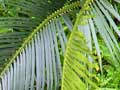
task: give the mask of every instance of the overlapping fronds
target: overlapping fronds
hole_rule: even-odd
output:
[[[57,90],[59,85],[59,81],[61,77],[61,69],[59,53],[57,41],[56,32],[59,32],[60,34],[60,38],[63,43],[62,42],[62,47],[65,47],[64,39],[60,32],[62,31],[59,27],[57,30],[59,30],[60,31],[56,31],[56,28],[58,28],[54,25],[57,23],[52,22],[50,23],[41,30],[43,31],[37,32],[37,33],[33,38],[31,43],[27,44],[22,51],[17,57],[14,62],[3,76],[2,79],[2,88],[3,90],[7,90],[9,87],[9,90],[30,90],[28,89],[33,90],[36,88],[36,90],[44,90],[46,85],[47,90]],[[9,79],[6,79],[7,78]]]
[[[113,15],[120,22],[120,16],[118,13],[108,1],[109,0],[95,0],[90,4],[89,4],[92,0],[80,0],[80,2],[76,2],[69,5],[67,5],[59,10],[56,9],[60,8],[67,0],[1,0],[3,9],[7,13],[9,17],[0,17],[0,28],[5,29],[8,33],[0,34],[0,70],[3,70],[0,76],[1,80],[0,81],[0,90],[58,90],[60,86],[59,85],[61,78],[62,73],[61,66],[60,56],[65,54],[65,50],[66,52],[65,59],[63,67],[62,90],[87,90],[85,89],[91,90],[95,89],[99,90],[98,88],[97,81],[98,79],[95,74],[97,69],[98,70],[97,64],[95,63],[93,53],[94,49],[97,54],[97,58],[99,61],[99,66],[102,73],[102,55],[101,50],[98,39],[103,39],[105,44],[107,47],[112,58],[109,62],[114,66],[117,67],[120,65],[120,49],[116,38],[114,33],[120,36],[119,30],[116,24],[113,19]],[[75,25],[73,25],[69,17],[64,13],[71,11],[75,8],[80,6],[80,5],[84,4],[80,12],[76,21]],[[67,51],[66,48],[66,44],[68,39],[64,30],[67,25],[68,29],[73,32],[70,36],[67,46]],[[40,22],[42,22],[37,28],[33,30]],[[55,13],[51,14],[54,10],[58,10]],[[49,15],[51,15],[47,19],[44,19]],[[15,14],[13,14],[13,8],[14,8]],[[92,14],[95,17],[90,18]],[[119,1],[115,0],[114,1],[119,3]],[[97,37],[99,33],[100,37]]]
[[[59,4],[58,1],[51,0],[47,1],[49,0],[13,0],[15,1],[11,0],[2,0],[1,3],[3,7],[2,9],[1,7],[2,11],[1,13],[0,11],[0,28],[12,28],[14,32],[17,28],[17,31],[25,30],[29,30],[29,32],[38,25],[49,15],[56,10],[60,8],[64,5],[66,1],[64,0],[59,1]],[[3,15],[1,14],[4,13]]]
[[[1,16],[0,19],[0,27],[11,28],[11,26],[15,28],[16,29],[31,30],[41,23],[45,18],[47,18],[48,15],[53,14],[51,13],[57,10],[63,6],[67,3],[67,0],[59,0],[61,1],[57,0],[13,0],[15,1],[11,0],[2,0],[1,3],[3,7],[4,8],[0,8],[4,11],[2,12],[0,12],[1,13],[5,12],[4,13],[4,15],[0,15]],[[29,28],[24,28],[27,27]]]
[[[89,90],[93,90],[97,88],[98,90],[97,81],[98,80],[94,72],[96,67],[96,65],[94,61],[90,62],[92,61],[89,61],[90,57],[92,60],[94,60],[94,58],[91,53],[91,52],[88,48],[86,41],[85,37],[84,39],[84,35],[80,30],[79,32],[78,27],[86,26],[84,25],[89,23],[84,22],[86,21],[86,18],[90,18],[91,16],[86,13],[86,9],[87,11],[89,8],[89,4],[91,1],[92,0],[87,0],[84,5],[80,11],[80,13],[79,13],[75,24],[73,30],[72,34],[70,36],[67,46],[65,57],[63,69],[62,84],[62,90],[84,90],[88,89]],[[85,29],[81,28],[79,29],[83,30]]]
[[[20,32],[22,30],[31,32],[32,29],[36,27],[39,22],[37,20],[29,19],[31,18],[19,17],[0,17],[0,28],[2,29],[3,28],[7,28],[9,30],[10,27],[13,31],[19,31]]]
[[[67,17],[67,20],[64,20],[62,15],[62,18],[61,16],[62,14],[67,12],[72,9],[79,6],[79,2],[75,2],[70,5],[68,5],[59,10],[51,15],[40,24],[25,40],[22,45],[15,54],[10,59],[9,57],[10,61],[9,64],[8,62],[5,68],[1,74],[1,80],[0,82],[1,90],[8,90],[6,89],[13,90],[58,90],[59,88],[59,84],[61,77],[61,72],[62,74],[61,68],[60,53],[62,50],[62,56],[65,52],[65,50],[67,39],[66,35],[64,31],[63,25],[65,25],[65,24],[69,27],[72,23],[69,17],[68,18],[65,14],[65,17]],[[61,49],[61,50],[58,49],[62,48]]]
[[[80,28],[84,29],[82,31],[84,34],[87,40],[88,46],[91,51],[96,52],[97,56],[98,56],[99,64],[101,72],[102,72],[102,56],[103,58],[102,54],[98,39],[100,40],[102,37],[102,39],[104,42],[104,43],[108,49],[112,59],[110,61],[106,61],[108,62],[114,66],[117,67],[118,67],[120,63],[119,59],[120,61],[120,50],[116,36],[116,33],[119,38],[120,36],[120,32],[117,25],[116,26],[116,22],[114,20],[115,17],[119,22],[120,20],[120,16],[118,12],[116,10],[108,0],[94,0],[94,4],[93,2],[90,6],[91,10],[87,13],[90,14],[95,15],[94,18],[90,19],[85,22],[87,22],[90,24],[79,28],[82,29]]]
[[[41,17],[40,17],[36,19],[34,19],[30,17],[21,16],[7,17],[0,17],[0,31],[4,29],[5,30],[7,31],[3,33],[0,33],[0,49],[2,54],[0,54],[0,61],[1,59],[0,66],[1,66],[0,71],[0,73],[9,61],[10,63],[9,59],[15,52],[15,51],[19,49],[19,48],[22,44],[24,41],[33,30],[34,27],[35,29],[40,22],[40,19],[42,22],[43,18],[45,19],[45,17],[42,18],[41,13],[40,15]],[[63,10],[58,13],[54,14],[56,15],[57,15],[68,12],[68,11],[80,6],[79,4],[75,5],[73,4],[68,10],[67,6],[66,4],[66,8],[63,9]],[[50,15],[50,12],[54,11],[54,7],[52,7],[48,10],[50,11],[49,13]],[[17,2],[18,4],[17,0],[16,1],[10,0],[7,1],[9,2]],[[43,10],[41,11],[40,9],[40,12],[42,12],[46,13],[48,11]],[[31,1],[22,0],[21,3],[22,5],[22,1],[25,1],[26,3]],[[5,3],[6,1],[6,0],[5,1],[3,0],[4,4],[9,4],[12,5],[9,3]],[[38,2],[41,0],[34,0],[36,1],[32,1],[34,2]],[[58,8],[56,4],[53,5],[56,6],[56,10]],[[55,3],[58,3],[52,1],[51,4]],[[44,8],[41,9],[46,9],[45,7],[43,4]],[[53,14],[53,17],[51,18],[55,18]],[[34,6],[36,5],[33,2]],[[34,7],[32,10],[34,11]],[[43,1],[41,1],[41,2],[45,2]],[[48,21],[44,22],[47,23],[47,22]],[[62,2],[61,0],[60,2]],[[40,2],[39,4],[41,4]],[[65,12],[64,10],[65,9]],[[17,11],[16,12],[17,14]],[[46,2],[46,0],[45,1]]]
[[[16,50],[18,50],[20,46],[21,46],[25,39],[32,31],[35,28],[49,15],[53,12],[57,10],[66,4],[67,0],[59,0],[61,1],[53,0],[0,0],[0,53],[3,53],[1,54],[0,55],[0,61],[1,59],[0,66],[0,73],[9,61],[10,62],[8,58],[9,58],[14,54]],[[4,34],[1,32],[4,31]],[[6,38],[9,37],[11,38]]]
[[[120,15],[118,13],[107,0],[95,0],[95,1],[91,6],[92,9],[90,13],[93,14],[95,14],[95,17],[94,18],[89,20],[90,27],[89,30],[91,31],[93,39],[96,49],[97,54],[99,57],[100,65],[102,70],[102,65],[101,65],[102,63],[101,58],[102,56],[100,54],[100,47],[99,47],[96,33],[98,32],[104,41],[106,46],[107,46],[112,57],[112,60],[108,62],[114,65],[115,67],[119,66],[120,62],[119,59],[120,61],[120,55],[119,57],[120,51],[120,50],[117,39],[114,34],[114,32],[119,36],[120,36],[120,32],[117,26],[112,17],[113,15],[116,19],[120,20]]]
[[[11,0],[2,0],[3,3],[5,7],[2,8],[5,10],[14,10],[13,14],[14,13],[16,14],[20,15],[19,14],[31,17],[35,17],[35,18],[37,17],[41,19],[41,20],[47,16],[52,12],[55,10],[57,10],[57,9],[62,7],[65,3],[66,2],[68,1],[66,0],[59,0],[61,1],[57,0],[13,0],[15,1]],[[45,11],[47,12],[44,12]]]
[[[93,72],[91,74],[89,71],[90,69],[94,71],[95,67],[96,69],[96,64],[89,61],[90,60],[86,57],[87,56],[85,55],[90,56],[90,51],[86,45],[85,47],[86,43],[86,42],[82,33],[78,31],[73,31],[73,32],[71,36],[67,45],[67,47],[65,59],[63,69],[63,76],[62,81],[63,79],[62,86],[62,90],[86,90],[88,88],[89,88],[88,90],[92,90],[99,87],[97,85],[96,81],[97,82],[97,78]],[[96,80],[94,80],[95,78]]]
[[[4,33],[0,34],[0,73],[2,71],[5,66],[6,66],[9,61],[9,59],[12,55],[12,54],[16,52],[16,51],[21,45],[22,42],[23,44],[24,40],[23,38],[27,37],[25,36],[29,34],[29,32],[17,32],[19,33],[15,32],[10,32],[12,33]]]

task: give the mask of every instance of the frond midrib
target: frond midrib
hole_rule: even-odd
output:
[[[30,43],[32,39],[39,30],[40,30],[45,26],[52,20],[57,17],[58,17],[63,14],[72,10],[73,9],[80,7],[80,1],[75,1],[77,2],[73,2],[72,4],[64,6],[64,7],[56,11],[49,16],[35,29],[33,31],[25,40],[21,46],[16,52],[14,55],[13,53],[13,55],[10,59],[10,61],[5,67],[1,73],[0,76],[0,78],[3,76],[6,71],[7,69],[8,71],[8,69],[13,62],[14,62],[16,57],[18,56],[28,43]]]

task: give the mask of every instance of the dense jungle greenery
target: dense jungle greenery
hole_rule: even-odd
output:
[[[120,0],[0,0],[0,90],[120,90],[120,29]]]

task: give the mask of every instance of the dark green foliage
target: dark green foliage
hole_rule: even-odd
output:
[[[25,39],[32,31],[34,29],[46,18],[53,12],[57,10],[63,6],[68,3],[71,3],[71,1],[63,0],[2,0],[0,4],[0,38],[0,49],[2,54],[0,54],[0,61],[1,59],[0,66],[0,73],[4,67],[9,61],[9,59],[21,45],[24,41]],[[4,33],[6,34],[1,34]],[[7,53],[6,51],[7,49]]]

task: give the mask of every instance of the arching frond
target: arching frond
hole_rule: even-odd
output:
[[[96,83],[97,81],[97,76],[96,78],[95,73],[90,73],[89,70],[90,69],[94,71],[96,67],[95,63],[89,62],[89,59],[84,55],[90,56],[91,53],[90,52],[86,45],[86,42],[84,38],[83,34],[78,31],[73,31],[73,32],[69,40],[67,47],[66,54],[64,62],[63,71],[63,76],[62,81],[63,79],[62,86],[62,90],[86,90],[88,88],[89,88],[88,90],[94,90],[92,89],[98,88],[98,87]],[[94,78],[96,79],[94,83]]]
[[[53,0],[49,0],[49,3],[48,0],[13,0],[0,0],[0,54],[1,52],[0,56],[0,73],[9,61],[10,62],[8,58],[9,58],[14,54],[16,50],[18,50],[20,46],[21,46],[25,39],[32,31],[35,28],[49,15],[54,11],[62,7],[68,1],[64,0],[59,1]],[[1,33],[1,32],[5,30],[6,30],[6,33]]]
[[[95,66],[96,66],[94,62],[89,61],[90,57],[93,61],[95,59],[92,56],[91,52],[88,48],[86,40],[84,37],[84,35],[80,30],[79,32],[78,28],[82,30],[84,32],[85,32],[83,27],[82,29],[82,25],[83,26],[87,26],[85,25],[84,25],[87,17],[88,19],[89,17],[90,16],[85,13],[89,8],[89,3],[92,1],[88,0],[87,0],[80,11],[76,20],[76,22],[74,26],[72,34],[70,36],[67,46],[65,57],[63,69],[62,84],[62,90],[84,90],[88,89],[89,90],[93,90],[97,88],[98,90],[98,87],[96,83],[97,79],[97,77],[96,77],[94,72]],[[86,31],[88,32],[84,34],[86,34],[90,31]],[[91,72],[92,69],[92,74]],[[81,28],[79,28],[80,26]]]
[[[64,31],[63,25],[65,25],[64,21],[63,23],[63,18],[61,15],[76,7],[79,7],[79,2],[74,2],[76,3],[73,3],[64,7],[51,15],[46,19],[32,32],[28,38],[26,38],[22,45],[15,54],[10,58],[10,62],[8,63],[7,64],[4,70],[1,74],[1,80],[0,84],[1,86],[1,90],[8,90],[6,89],[13,90],[58,90],[59,88],[59,83],[61,79],[61,72],[62,74],[61,68],[60,53],[61,51],[63,56],[64,55],[66,46],[67,39],[66,35]],[[66,19],[70,22],[68,23],[66,20],[66,23],[69,27],[69,23],[71,24],[72,23],[69,18]]]
[[[37,0],[33,1],[36,3],[31,3],[33,2],[31,1],[33,0],[19,0],[21,1],[17,0],[13,1],[14,0],[2,0],[3,4],[5,4],[6,8],[5,8],[6,10],[9,5],[10,9],[14,9],[18,7],[22,7],[23,5],[21,4],[27,5],[28,7],[29,3],[33,4],[32,6],[36,7],[37,8],[29,9],[29,6],[28,9],[34,12],[34,10],[38,9],[37,6],[39,6],[39,8],[45,9],[45,10],[37,10],[41,12],[40,14],[38,11],[39,15],[37,18],[30,17],[32,13],[29,15],[28,16],[24,15],[25,16],[18,15],[10,16],[10,15],[2,17],[0,17],[0,31],[4,29],[6,30],[6,33],[0,33],[0,39],[1,44],[0,44],[2,56],[0,53],[0,57],[1,61],[0,64],[1,68],[0,73],[9,61],[10,62],[8,58],[9,58],[14,54],[16,50],[18,50],[24,41],[33,30],[33,29],[37,27],[39,23],[43,20],[54,11],[59,8],[63,6],[66,3],[62,3],[66,1],[63,0],[59,1],[59,6],[58,4],[57,6],[58,2],[53,0],[54,1],[48,2],[46,1],[48,0]],[[73,5],[73,8],[81,6],[79,5]],[[66,11],[68,12],[66,8],[65,12],[62,12],[57,15],[67,12]],[[19,14],[17,13],[22,10],[16,11],[15,9],[15,13]],[[51,8],[48,8],[47,7],[52,4]],[[71,9],[72,11],[72,6],[69,10],[68,8],[69,11]],[[47,11],[45,11],[47,9],[49,10]],[[18,4],[13,4],[16,3]],[[44,3],[46,4],[41,4]],[[25,8],[27,8],[26,6]],[[9,9],[8,11],[10,11]],[[19,2],[21,3],[18,3]],[[36,4],[37,2],[37,5]],[[46,14],[47,13],[49,14]],[[44,14],[46,15],[43,15]],[[46,17],[43,17],[44,16]],[[10,38],[7,38],[8,37]]]
[[[2,6],[5,11],[9,17],[0,17],[0,29],[6,29],[6,33],[0,35],[0,71],[2,71],[0,78],[0,89],[3,90],[58,90],[60,87],[59,83],[62,75],[61,58],[65,53],[65,59],[63,67],[62,90],[80,90],[91,89],[89,90],[98,89],[99,85],[97,85],[97,81],[99,80],[96,76],[96,70],[98,71],[99,69],[96,63],[97,60],[99,60],[99,66],[102,74],[103,73],[102,54],[99,40],[103,40],[109,51],[111,58],[108,62],[114,66],[115,68],[119,67],[120,63],[120,50],[117,39],[116,40],[115,33],[119,38],[120,34],[119,30],[113,19],[113,17],[120,21],[120,16],[111,4],[106,0],[81,0],[72,4],[68,5],[68,2],[64,7],[59,10],[57,9],[63,6],[66,1],[70,2],[75,0],[42,0],[2,0]],[[80,8],[82,8],[78,14],[75,25],[71,24],[75,19],[72,22],[70,17],[65,13],[76,10],[76,13],[80,5],[84,5]],[[97,57],[95,62],[92,52],[96,51]],[[68,34],[69,31],[72,32],[69,39],[66,34],[66,29]],[[52,14],[51,13],[56,10],[56,12]],[[6,12],[11,10],[13,12]],[[8,7],[11,9],[7,10],[7,8]],[[109,88],[102,88],[105,89],[111,89]],[[11,14],[15,12],[15,15]],[[65,48],[67,43],[67,49]],[[40,21],[42,23],[39,25]],[[39,26],[36,28],[37,24]],[[88,3],[93,2],[90,4]]]

